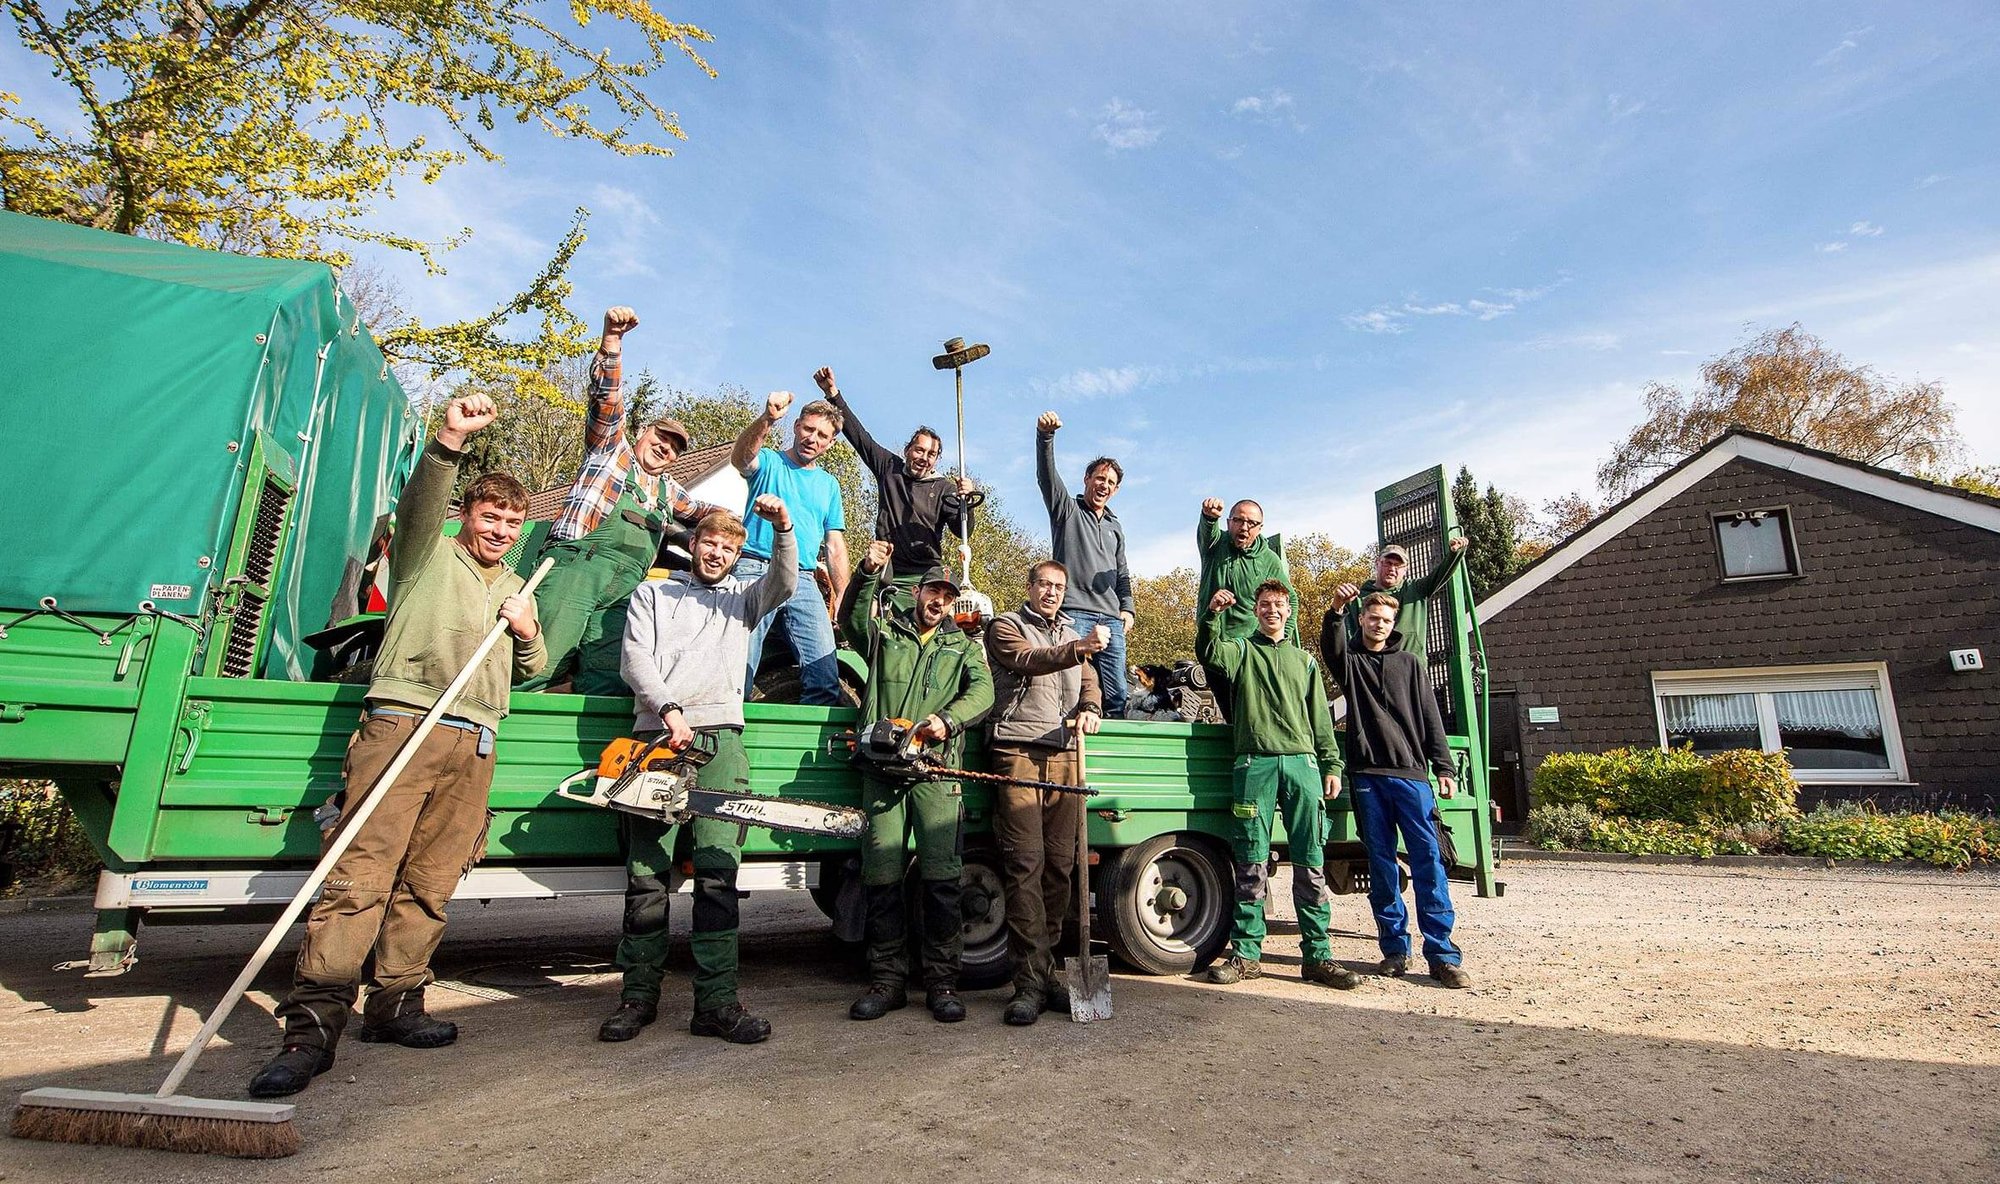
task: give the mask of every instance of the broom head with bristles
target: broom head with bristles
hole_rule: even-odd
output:
[[[10,1128],[12,1136],[43,1141],[223,1155],[240,1158],[278,1158],[293,1155],[301,1148],[301,1139],[292,1121],[297,1107],[288,1103],[268,1103],[43,1087],[23,1093],[13,1113]]]

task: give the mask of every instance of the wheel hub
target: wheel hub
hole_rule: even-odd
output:
[[[1167,884],[1162,886],[1152,900],[1153,909],[1163,914],[1178,914],[1187,908],[1188,896],[1184,889],[1176,885]]]

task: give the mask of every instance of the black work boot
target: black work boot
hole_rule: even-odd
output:
[[[717,1037],[731,1043],[744,1044],[760,1043],[769,1038],[773,1028],[767,1020],[748,1014],[739,1003],[732,1002],[719,1008],[696,1012],[690,1022],[689,1030],[693,1035]]]
[[[1217,984],[1231,985],[1262,976],[1261,962],[1231,954],[1225,959],[1212,964],[1206,972],[1206,981]]]
[[[1301,971],[1301,980],[1344,990],[1354,989],[1361,984],[1361,976],[1336,962],[1329,960],[1305,962]]]
[[[616,1011],[602,1022],[598,1031],[597,1040],[605,1042],[623,1042],[634,1038],[642,1028],[654,1022],[657,1017],[657,1003],[651,1000],[631,999],[622,999]]]
[[[1003,1022],[1011,1026],[1028,1026],[1036,1023],[1045,1005],[1045,996],[1041,991],[1025,986],[1017,989],[1003,1010]]]
[[[907,1006],[907,995],[903,986],[885,983],[875,983],[850,1006],[849,1017],[855,1020],[872,1020],[880,1018],[891,1011],[902,1009]]]
[[[454,1023],[437,1019],[422,1011],[415,1011],[398,1016],[381,1024],[364,1024],[357,1038],[366,1043],[392,1043],[415,1049],[427,1049],[447,1046],[455,1042],[458,1031]]]
[[[249,1082],[247,1092],[253,1098],[274,1098],[292,1095],[305,1089],[314,1077],[330,1069],[335,1060],[333,1050],[298,1044],[287,1044]]]
[[[967,1012],[953,985],[937,985],[927,989],[926,1005],[934,1019],[941,1023],[956,1023],[965,1019]]]
[[[1390,955],[1385,957],[1376,965],[1375,972],[1378,976],[1389,977],[1403,977],[1407,974],[1409,962],[1407,955]]]

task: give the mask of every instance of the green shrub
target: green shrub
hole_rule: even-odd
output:
[[[1991,833],[1999,823],[1961,812],[1947,811],[1934,814],[1891,815],[1900,823],[1908,858],[1961,871],[1976,862],[1993,859],[1995,854]]]
[[[1537,805],[1530,810],[1524,829],[1523,837],[1528,842],[1543,849],[1556,851],[1589,848],[1592,829],[1602,819],[1596,813],[1581,805],[1563,804],[1559,805]]]
[[[17,880],[41,876],[73,878],[92,874],[101,867],[99,859],[67,804],[52,784],[43,782],[0,780],[0,830],[12,832],[6,858]]]
[[[1625,853],[1709,857],[1720,853],[1715,836],[1708,828],[1659,819],[1640,820],[1612,817],[1601,819],[1592,829],[1590,844],[1593,849]]]
[[[1781,833],[1785,849],[1796,854],[1826,858],[1888,862],[1906,857],[1908,850],[1904,824],[1895,816],[1883,815],[1870,808],[1852,803],[1826,803],[1809,813],[1782,824]]]
[[[1582,807],[1601,815],[1632,820],[1668,820],[1691,826],[1775,821],[1795,815],[1797,787],[1784,754],[1739,749],[1704,758],[1685,746],[1676,749],[1622,748],[1603,753],[1558,753],[1545,759],[1535,774],[1533,793],[1537,804]]]

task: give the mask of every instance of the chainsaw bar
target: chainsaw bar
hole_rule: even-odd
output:
[[[584,769],[564,780],[557,788],[558,795],[577,802],[622,811],[674,826],[694,817],[705,817],[798,833],[850,838],[866,833],[868,817],[858,808],[812,801],[709,789],[695,785],[696,768],[657,766],[608,777],[596,769]]]
[[[867,817],[861,809],[805,800],[723,792],[698,787],[688,790],[686,810],[692,814],[793,832],[857,838],[867,832]]]

